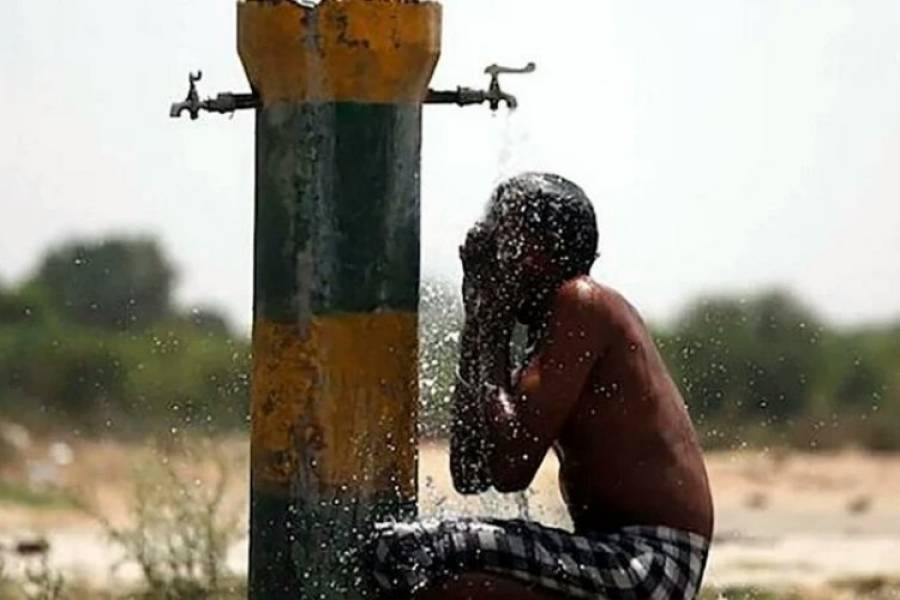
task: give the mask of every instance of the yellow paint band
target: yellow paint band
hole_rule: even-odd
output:
[[[252,468],[254,484],[283,489],[300,476],[305,481],[316,481],[322,491],[350,488],[363,497],[392,491],[404,499],[416,498],[416,445],[418,320],[416,313],[372,313],[365,314],[314,316],[305,332],[298,325],[259,320],[254,325],[253,337],[252,428]]]
[[[440,53],[441,21],[441,6],[435,2],[412,3],[401,0],[325,0],[316,8],[305,8],[293,2],[266,2],[249,0],[238,3],[238,39],[239,53],[251,84],[265,106],[280,102],[323,102],[420,103],[424,98]]]

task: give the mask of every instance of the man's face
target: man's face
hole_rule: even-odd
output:
[[[530,304],[543,296],[550,282],[552,273],[552,264],[539,236],[530,232],[512,219],[505,219],[498,224],[493,234],[496,250],[496,263],[501,276],[507,279],[508,287],[515,296],[509,299],[516,308],[516,312],[520,314],[520,320],[527,321],[527,317],[533,310]]]

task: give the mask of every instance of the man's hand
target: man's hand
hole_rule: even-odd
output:
[[[460,255],[463,265],[464,271],[468,273],[476,273],[488,262],[493,259],[496,248],[495,243],[490,231],[486,225],[482,223],[476,223],[467,233],[466,239],[464,243],[460,248]]]
[[[460,247],[459,251],[464,273],[462,291],[466,314],[470,316],[474,315],[481,291],[485,289],[491,268],[491,263],[495,261],[495,246],[491,235],[486,226],[477,222],[468,232],[465,243]]]
[[[519,266],[516,262],[501,262],[498,258],[496,237],[480,222],[468,231],[466,240],[459,250],[464,272],[462,291],[467,315],[473,315],[479,304],[486,309],[491,317],[505,317],[513,313],[521,298],[522,279]]]

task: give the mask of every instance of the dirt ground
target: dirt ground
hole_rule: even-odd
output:
[[[900,455],[873,455],[855,451],[815,454],[748,450],[740,452],[714,453],[707,456],[717,512],[716,533],[706,581],[716,587],[756,585],[772,588],[791,586],[822,586],[838,580],[900,576]],[[113,522],[126,522],[133,499],[134,473],[162,457],[157,449],[107,443],[68,441],[70,455],[59,461],[59,446],[52,450],[50,443],[34,443],[0,470],[0,539],[8,565],[16,569],[15,558],[9,550],[21,541],[45,539],[50,543],[49,563],[63,572],[97,585],[109,585],[111,567],[120,557],[95,521],[73,505],[70,498],[87,499]],[[556,464],[548,458],[527,496],[462,498],[451,491],[446,447],[428,443],[421,448],[420,465],[421,510],[424,515],[482,514],[523,515],[563,527],[569,525],[556,485]],[[213,484],[215,462],[201,457],[218,456],[230,473],[226,506],[229,511],[246,511],[247,481],[247,448],[244,440],[230,440],[192,449],[192,467],[182,472],[200,487]],[[246,541],[235,544],[229,555],[229,565],[238,573],[246,570]],[[117,570],[115,578],[130,579],[138,574],[128,567]]]

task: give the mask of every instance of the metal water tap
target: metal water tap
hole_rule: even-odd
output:
[[[498,110],[501,103],[505,103],[510,110],[514,110],[519,105],[516,97],[503,91],[500,86],[499,78],[501,74],[525,74],[534,72],[536,68],[535,62],[531,62],[522,68],[512,68],[493,64],[486,68],[484,72],[492,77],[487,91],[474,89],[466,87],[459,87],[454,91],[443,91],[429,90],[425,102],[432,104],[456,104],[460,106],[488,103],[492,111]]]
[[[215,98],[211,98],[201,101],[195,84],[202,79],[202,70],[195,73],[189,73],[189,90],[185,100],[181,102],[172,104],[170,110],[170,117],[179,118],[183,112],[188,111],[191,120],[196,120],[201,110],[218,113],[230,113],[242,109],[255,108],[259,107],[259,98],[254,94],[219,93]]]
[[[502,91],[499,81],[500,74],[526,74],[533,73],[536,69],[536,63],[530,62],[523,68],[511,68],[493,64],[485,69],[485,73],[491,75],[491,81],[487,97],[488,101],[492,110],[497,111],[501,102],[505,102],[510,110],[514,110],[519,105],[516,97]]]
[[[463,106],[488,103],[492,111],[498,110],[502,102],[512,111],[519,105],[516,97],[502,90],[499,79],[501,74],[525,74],[535,72],[536,64],[531,62],[522,68],[506,67],[495,64],[488,66],[484,72],[492,77],[487,91],[464,87],[460,87],[452,91],[443,91],[429,90],[424,103],[433,104],[455,104]],[[260,104],[258,96],[252,93],[248,94],[220,93],[214,98],[209,98],[201,101],[196,85],[202,78],[202,70],[195,73],[189,73],[189,91],[184,101],[171,104],[170,117],[179,118],[186,110],[192,120],[197,120],[201,111],[220,113],[232,113],[237,110],[255,108],[259,108]]]
[[[175,118],[179,118],[182,112],[188,111],[192,120],[196,120],[199,114],[201,102],[196,87],[196,82],[202,80],[202,71],[198,71],[196,75],[189,72],[189,90],[185,100],[180,103],[172,103],[170,110],[170,117]]]

